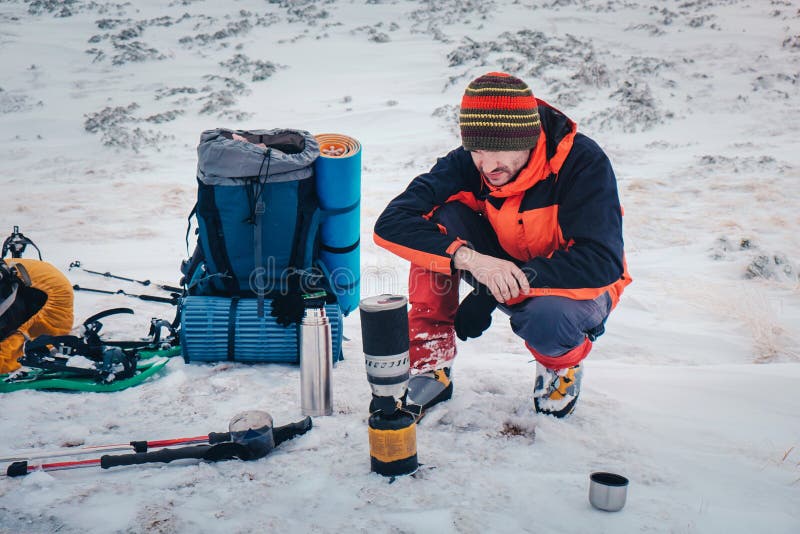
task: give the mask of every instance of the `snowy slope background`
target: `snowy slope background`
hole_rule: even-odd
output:
[[[419,473],[391,483],[369,471],[366,382],[357,312],[345,320],[345,360],[334,369],[334,417],[316,418],[314,430],[256,462],[167,465],[36,473],[22,479],[0,478],[0,532],[800,532],[800,209],[800,6],[793,1],[685,0],[428,1],[355,0],[110,2],[0,0],[0,235],[18,225],[75,284],[140,291],[66,268],[77,258],[88,268],[175,283],[183,256],[186,217],[195,199],[196,142],[204,129],[282,127],[348,134],[363,143],[362,296],[406,291],[406,264],[373,244],[371,230],[378,213],[410,180],[459,143],[456,114],[463,87],[482,72],[505,69],[528,81],[536,95],[564,111],[607,151],[615,167],[625,211],[626,252],[633,282],[586,364],[584,387],[575,416],[563,421],[533,415],[530,397],[535,367],[500,312],[488,334],[459,347],[453,400],[432,411],[418,429]],[[292,366],[188,365],[175,358],[158,379],[114,395],[19,392],[0,397],[0,453],[196,435],[226,430],[231,416],[245,409],[266,409],[280,425],[300,418],[298,372]],[[152,316],[172,317],[167,305],[77,293],[76,320],[109,307],[132,305],[138,314],[105,322],[110,337],[143,335]],[[595,511],[587,502],[588,474],[596,470],[618,471],[631,479],[627,507],[617,515]]]

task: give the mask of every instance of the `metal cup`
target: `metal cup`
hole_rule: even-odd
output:
[[[589,501],[594,508],[605,511],[614,512],[621,510],[625,506],[629,480],[623,476],[616,474],[605,472],[595,472],[590,474]]]

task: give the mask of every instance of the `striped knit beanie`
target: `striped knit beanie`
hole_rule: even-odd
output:
[[[491,72],[477,78],[468,85],[462,99],[459,120],[463,147],[468,150],[505,151],[517,151],[531,149],[536,146],[541,129],[541,125],[536,100],[527,84],[521,80],[506,73]]]

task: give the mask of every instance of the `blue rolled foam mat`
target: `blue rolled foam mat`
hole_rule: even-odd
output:
[[[181,344],[182,354],[186,362],[226,361],[232,355],[233,361],[255,363],[299,363],[297,326],[282,327],[268,314],[259,319],[257,311],[257,298],[239,299],[235,307],[235,317],[231,318],[232,299],[224,297],[200,296],[189,296],[182,299],[181,322]],[[337,303],[324,306],[331,325],[333,361],[342,360],[342,314]],[[233,341],[233,348],[229,351],[229,341]],[[267,301],[267,310],[271,304]]]
[[[361,166],[361,145],[356,139],[340,134],[320,134],[315,136],[320,146],[320,155],[315,162],[315,172],[316,188],[323,214],[320,231],[320,258],[328,272],[334,294],[344,315],[357,308],[360,298],[360,206]]]

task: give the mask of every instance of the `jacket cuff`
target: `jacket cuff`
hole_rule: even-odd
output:
[[[456,238],[448,247],[445,252],[451,257],[450,264],[451,274],[455,274],[458,270],[454,264],[454,256],[458,249],[462,247],[462,246],[466,246],[471,249],[474,249],[471,244],[464,240],[460,238]]]

